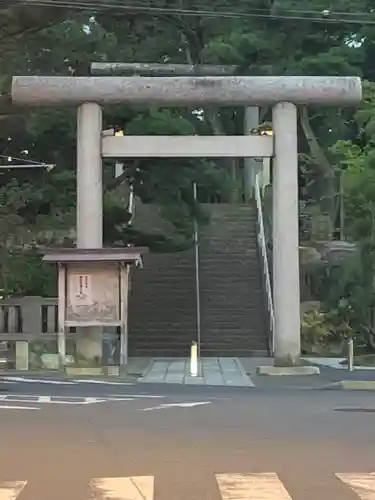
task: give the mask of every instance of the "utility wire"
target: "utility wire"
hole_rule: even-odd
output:
[[[31,164],[45,164],[42,162],[40,162],[29,159],[16,157],[11,155],[8,155],[0,154],[0,158],[5,159],[11,158],[13,160],[22,161]]]
[[[0,160],[0,169],[27,168],[33,168],[37,167],[44,168],[48,171],[52,170],[56,166],[53,164],[48,164],[44,162],[40,162],[29,159],[21,158],[10,155],[6,155],[0,154],[0,159],[7,159],[9,164],[3,165]],[[15,165],[10,162],[13,161],[26,162],[24,163]],[[11,159],[11,161],[8,160]]]
[[[141,13],[152,15],[164,15],[197,16],[213,18],[228,18],[232,19],[255,18],[291,21],[307,21],[311,22],[339,24],[340,23],[366,25],[375,25],[375,16],[370,13],[339,13],[327,11],[305,11],[291,10],[283,12],[292,12],[300,15],[290,15],[254,12],[214,11],[203,9],[188,9],[147,6],[143,4],[123,5],[115,2],[99,0],[95,2],[88,0],[79,1],[59,0],[21,0],[17,1],[13,1],[11,5],[18,6],[38,6],[62,8],[66,8],[72,10],[113,10],[117,12],[126,12],[134,14]],[[0,0],[0,4],[9,7],[11,2],[5,0]],[[348,16],[356,16],[356,19],[348,19]],[[363,15],[362,19],[358,18]]]
[[[138,0],[136,5],[124,5],[122,0],[107,0],[106,5],[118,8],[128,7],[133,8],[139,7],[151,9],[169,9],[177,11],[182,10],[194,11],[201,10],[206,10],[206,4],[204,3],[195,2],[189,9],[182,9],[182,7],[165,7],[158,5],[158,2],[154,0]],[[281,8],[280,12],[285,14],[290,13],[300,15],[320,15],[326,13],[323,15],[357,16],[368,16],[375,15],[375,9],[371,9],[370,12],[349,12],[335,11],[330,8],[318,10],[288,9]],[[62,3],[58,0],[1,0],[0,4],[4,4],[8,6],[15,5],[34,5],[38,3],[48,4],[52,5]],[[245,0],[236,1],[236,7],[245,7],[253,13],[270,13],[270,8],[263,8],[253,7]],[[95,2],[88,0],[77,2],[85,5],[95,5],[100,6],[101,2],[99,1]],[[76,2],[65,0],[65,2],[73,7],[78,4]],[[215,5],[215,12],[220,12],[220,5]]]

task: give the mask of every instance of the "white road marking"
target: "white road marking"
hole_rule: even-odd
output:
[[[336,477],[346,484],[356,493],[361,500],[375,500],[375,473],[335,473]]]
[[[74,383],[78,383],[97,384],[106,385],[125,386],[131,386],[135,384],[129,382],[129,383],[117,381],[96,380],[94,379],[79,379],[77,380],[73,380]]]
[[[42,409],[40,407],[26,406],[5,405],[4,405],[0,405],[0,409],[4,409],[21,410],[38,410]],[[1,500],[1,493],[0,494],[0,500]],[[1,488],[0,487],[0,492],[1,492]]]
[[[10,394],[6,395],[0,395],[0,401],[11,403],[28,403],[51,404],[76,405],[86,405],[106,402],[108,400],[104,398],[87,397],[63,396],[55,396],[23,395]]]
[[[230,473],[228,474],[216,474],[216,477],[221,495],[223,500],[292,500],[276,473],[264,473],[244,474]]]
[[[26,383],[48,384],[57,385],[76,385],[75,382],[71,381],[63,381],[48,379],[34,379],[22,377],[12,376],[6,376],[1,378],[1,380],[13,382]]]
[[[142,411],[149,411],[161,409],[174,408],[172,407],[189,408],[210,404],[211,402],[207,401],[205,402],[192,402],[180,403],[162,404],[158,406],[142,409]]]
[[[141,395],[120,395],[117,397],[109,397],[105,396],[101,397],[74,396],[46,395],[41,395],[10,393],[6,394],[0,394],[0,401],[16,403],[52,404],[79,405],[85,405],[101,403],[113,403],[133,401],[140,401],[149,398],[162,398],[165,396]]]
[[[141,476],[139,477],[105,478],[95,479],[90,482],[90,487],[93,493],[92,497],[93,499],[110,500],[153,500],[154,494],[154,480],[153,476]]]
[[[109,401],[108,400],[104,398],[103,398],[88,397],[84,398],[84,403],[82,404],[90,404],[103,403],[107,401]]]
[[[27,481],[10,481],[8,482],[0,483],[0,500],[16,500],[18,496],[21,492],[27,483]]]
[[[64,400],[54,400],[52,399],[49,401],[38,400],[38,403],[60,404],[61,405],[73,405],[77,406],[94,404],[99,403],[103,403],[107,400],[104,399],[94,398],[84,398],[81,400],[70,401]]]
[[[41,403],[49,403],[53,402],[51,400],[51,396],[39,396],[38,398],[38,402]]]
[[[106,401],[109,402],[122,402],[131,401],[135,401],[135,399],[131,397],[118,398],[114,398],[110,397],[112,398],[106,398]]]
[[[158,395],[138,394],[118,394],[116,395],[110,395],[110,398],[113,399],[128,397],[135,398],[159,399],[167,397],[164,395]]]

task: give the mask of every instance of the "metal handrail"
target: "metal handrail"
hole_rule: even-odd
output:
[[[262,262],[262,269],[264,277],[265,289],[267,300],[267,307],[269,316],[270,336],[269,340],[271,353],[273,356],[274,350],[274,345],[275,323],[273,300],[270,272],[267,251],[262,203],[262,196],[259,179],[259,173],[255,177],[255,196],[257,212],[257,234],[258,246],[260,250]]]

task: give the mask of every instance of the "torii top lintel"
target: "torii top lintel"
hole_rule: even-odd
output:
[[[251,106],[270,105],[280,102],[290,102],[296,104],[315,104],[329,106],[357,106],[361,102],[362,96],[361,78],[355,77],[279,76],[235,77],[231,76],[213,77],[63,77],[37,76],[15,76],[12,83],[12,100],[14,104],[33,106],[70,106],[79,105],[85,102],[96,102],[100,104],[119,104],[177,106],[197,105],[236,106]]]

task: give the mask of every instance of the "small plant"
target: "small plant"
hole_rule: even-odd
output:
[[[326,313],[318,311],[312,311],[304,314],[301,323],[301,338],[303,346],[318,346],[326,344],[333,335],[332,329],[332,325],[328,318]]]
[[[342,351],[344,342],[353,334],[352,329],[348,321],[340,315],[338,310],[333,310],[328,312],[318,311],[307,312],[303,316],[301,322],[301,336],[302,352],[306,354],[329,355],[338,354]]]

